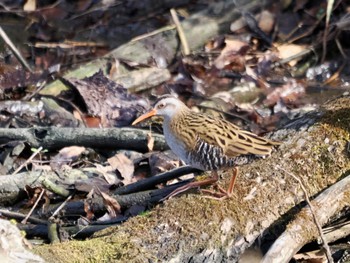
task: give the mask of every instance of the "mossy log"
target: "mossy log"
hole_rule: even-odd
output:
[[[197,192],[173,198],[154,208],[149,214],[132,218],[122,225],[104,230],[93,238],[85,241],[73,241],[61,244],[47,245],[35,248],[35,251],[49,262],[95,262],[99,261],[116,262],[161,262],[235,262],[246,248],[250,246],[268,227],[282,218],[304,199],[304,195],[299,184],[283,170],[293,173],[303,181],[309,195],[313,197],[347,175],[350,170],[350,163],[348,155],[348,142],[350,138],[350,97],[342,97],[327,103],[320,110],[295,121],[283,129],[272,134],[273,139],[284,142],[269,158],[262,159],[240,168],[240,173],[232,198],[221,201],[204,198]],[[223,178],[220,183],[224,186],[228,184],[232,170],[220,174]],[[318,234],[308,233],[311,239]],[[318,231],[312,225],[309,231]]]

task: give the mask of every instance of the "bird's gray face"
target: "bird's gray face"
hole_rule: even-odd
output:
[[[152,110],[142,115],[133,122],[132,125],[136,125],[135,124],[144,120],[150,117],[158,115],[158,116],[162,116],[166,119],[171,119],[177,112],[183,108],[188,108],[181,101],[174,97],[165,97],[167,98],[160,99],[154,106]]]
[[[155,115],[164,116],[162,117],[168,118],[172,118],[175,113],[182,107],[183,107],[183,103],[177,99],[176,98],[168,97],[170,98],[165,98],[159,101],[155,104],[154,109],[156,111]]]

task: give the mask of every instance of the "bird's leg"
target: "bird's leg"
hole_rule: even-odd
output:
[[[217,174],[217,172],[213,172],[211,177],[207,179],[204,180],[191,182],[185,185],[178,188],[171,193],[162,200],[168,199],[186,191],[190,189],[196,188],[198,187],[205,186],[213,184],[217,182],[219,178]]]
[[[233,174],[232,176],[227,190],[223,189],[221,186],[217,185],[218,191],[213,191],[204,189],[201,191],[209,195],[204,196],[207,198],[219,200],[223,200],[231,197],[234,187],[235,183],[238,173],[238,169],[236,166],[233,170]],[[217,172],[215,171],[212,172],[216,174],[214,174],[213,177],[216,176],[217,179],[218,177]]]

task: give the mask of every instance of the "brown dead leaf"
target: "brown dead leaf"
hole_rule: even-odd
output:
[[[80,156],[85,150],[85,147],[75,146],[69,146],[71,147],[66,147],[61,149],[57,155],[52,158],[52,162],[50,164],[53,170],[60,170],[64,164],[70,163],[71,162],[77,160]]]
[[[85,192],[89,192],[97,188],[101,190],[102,191],[107,191],[110,189],[111,185],[108,183],[107,183],[105,179],[98,177],[94,177],[87,179],[83,180],[79,180],[75,182],[74,186],[77,191]]]
[[[224,47],[225,38],[221,35],[215,38],[216,39],[209,40],[206,44],[204,48],[206,52],[209,52],[214,50],[221,49]]]
[[[98,117],[84,116],[84,120],[86,124],[87,127],[92,128],[101,128],[102,126],[101,122],[101,118]]]
[[[153,151],[154,143],[154,137],[153,137],[151,132],[150,131],[147,135],[147,143],[148,151],[151,151],[149,152]]]
[[[108,183],[110,185],[114,185],[118,183],[119,181],[115,174],[114,175],[114,171],[115,169],[111,166],[103,166],[99,164],[96,163],[95,165],[97,169],[97,172],[101,173],[104,178]]]
[[[225,41],[226,45],[224,49],[222,51],[220,55],[214,62],[215,67],[219,69],[223,69],[228,67],[227,66],[233,67],[234,71],[240,72],[244,71],[245,67],[245,61],[244,56],[249,49],[249,43],[234,39],[226,39]]]
[[[306,47],[302,45],[290,44],[284,44],[276,47],[279,53],[280,60],[281,59],[286,59],[298,54],[306,49]],[[295,66],[298,61],[303,58],[303,56],[299,56],[301,57],[292,60],[287,63],[291,66]]]
[[[94,205],[93,207],[92,199],[90,198],[86,198],[84,201],[84,210],[86,214],[86,218],[89,220],[91,220],[95,217],[94,212]]]
[[[133,181],[134,165],[132,161],[123,153],[119,153],[114,156],[110,158],[107,160],[113,169],[114,170],[118,170],[123,180],[124,185],[126,185],[132,183]]]
[[[108,212],[111,217],[111,218],[115,218],[121,214],[121,207],[117,200],[107,194],[103,192],[100,192],[101,195],[103,199],[104,205],[105,205]]]
[[[144,99],[136,95],[129,93],[127,89],[111,80],[104,75],[102,71],[99,72],[90,77],[82,79],[71,78],[65,80],[76,89],[85,104],[84,107],[86,108],[89,115],[100,118],[100,123],[102,127],[124,126],[128,125],[138,116],[140,112],[144,112],[149,107],[149,103]]]
[[[34,11],[36,10],[36,0],[26,0],[28,1],[24,4],[23,9],[25,11],[29,11],[27,12]]]
[[[171,170],[180,166],[180,162],[177,156],[171,151],[166,151],[162,152],[156,152],[151,154],[149,158],[149,163],[151,170],[151,174],[154,175],[170,170]]]
[[[85,147],[75,146],[72,146],[63,148],[59,151],[59,155],[63,158],[72,160],[77,158],[85,151]]]
[[[32,207],[35,203],[39,197],[41,192],[42,192],[43,188],[41,187],[35,187],[33,188],[28,185],[26,185],[24,189],[26,192],[29,198],[30,198],[25,205],[25,207]],[[49,198],[47,192],[45,191],[42,197],[45,201],[45,204],[48,204],[49,202]]]

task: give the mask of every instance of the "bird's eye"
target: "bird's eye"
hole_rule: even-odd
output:
[[[161,103],[163,104],[159,104],[158,107],[158,109],[160,109],[164,108],[165,104]]]

